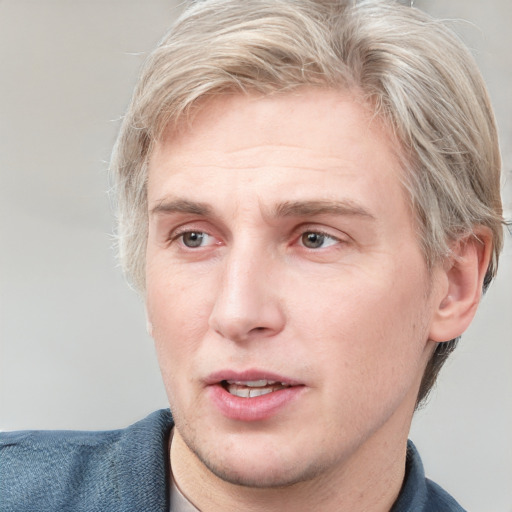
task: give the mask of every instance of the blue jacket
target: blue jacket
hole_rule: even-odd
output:
[[[125,429],[104,432],[33,431],[4,433],[0,434],[0,512],[72,512],[126,512],[130,511],[169,512],[169,488],[168,439],[173,423],[169,410],[161,410]],[[463,510],[447,493],[434,483],[426,479],[420,457],[410,441],[408,446],[406,476],[402,490],[391,512],[459,512]]]

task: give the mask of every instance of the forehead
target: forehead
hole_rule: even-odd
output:
[[[230,150],[250,145],[254,142],[258,144],[266,143],[271,144],[276,141],[276,133],[281,137],[288,138],[291,144],[297,143],[304,147],[321,144],[326,149],[340,127],[340,122],[346,126],[348,133],[353,125],[359,124],[375,134],[389,136],[390,146],[399,146],[391,141],[391,134],[384,126],[383,122],[375,115],[373,106],[357,91],[337,90],[319,87],[301,87],[293,91],[265,95],[233,92],[200,99],[174,123],[170,123],[157,143],[153,153],[172,142],[175,146],[192,143],[207,145],[212,142],[221,148],[228,144]],[[227,139],[218,128],[222,126],[235,125],[244,130],[239,131],[236,138]],[[338,116],[342,112],[342,119]]]
[[[236,94],[223,96],[203,103],[193,117],[176,129],[168,129],[153,150],[149,164],[148,197],[150,209],[169,194],[180,192],[199,193],[210,184],[214,186],[218,197],[232,192],[236,184],[238,190],[250,190],[271,200],[283,199],[272,196],[315,194],[331,200],[340,194],[362,193],[365,187],[368,201],[402,195],[403,191],[400,184],[401,172],[396,145],[383,124],[356,94],[323,89],[306,89],[291,93],[264,96]],[[303,197],[289,197],[293,200]]]

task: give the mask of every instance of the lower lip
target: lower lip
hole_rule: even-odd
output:
[[[294,386],[269,393],[257,397],[247,398],[238,397],[231,394],[223,387],[220,384],[209,386],[212,401],[224,416],[230,419],[247,422],[260,421],[268,419],[280,412],[283,408],[298,397],[305,390],[304,386]]]

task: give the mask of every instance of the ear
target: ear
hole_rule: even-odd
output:
[[[447,258],[441,271],[443,286],[441,292],[438,297],[430,332],[430,340],[438,342],[445,342],[460,336],[467,328],[471,322],[476,312],[482,293],[483,281],[490,261],[492,248],[492,235],[489,229],[483,226],[479,226],[474,229],[473,233],[454,242],[451,248],[451,253]]]

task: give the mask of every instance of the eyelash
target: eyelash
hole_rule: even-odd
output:
[[[193,247],[189,247],[184,243],[183,238],[185,235],[194,233],[202,235],[213,236],[201,229],[194,229],[186,228],[184,229],[179,229],[171,233],[168,240],[169,244],[172,244],[177,241],[180,241],[182,245],[188,249],[194,249]],[[202,246],[197,246],[200,247]]]
[[[301,241],[301,245],[307,249],[311,250],[315,250],[325,248],[335,244],[335,243],[339,243],[342,241],[337,237],[336,237],[331,234],[324,231],[312,229],[305,229],[307,230],[302,230],[298,238],[299,241]],[[315,235],[323,238],[332,240],[334,243],[329,244],[325,247],[312,248],[305,245],[302,238],[306,235]]]
[[[301,227],[299,231],[298,236],[294,238],[299,245],[307,250],[314,251],[329,247],[338,243],[344,242],[339,238],[325,231],[317,229]],[[195,233],[203,236],[212,237],[208,232],[201,229],[194,229],[187,228],[174,231],[169,237],[169,244],[179,241],[184,248],[191,250],[198,249],[205,246],[199,245],[194,247],[186,245],[183,239],[184,235]],[[334,241],[325,247],[309,247],[304,243],[303,238],[306,235],[315,235],[322,238],[322,245],[326,238]],[[214,244],[206,244],[209,245],[216,245]]]

